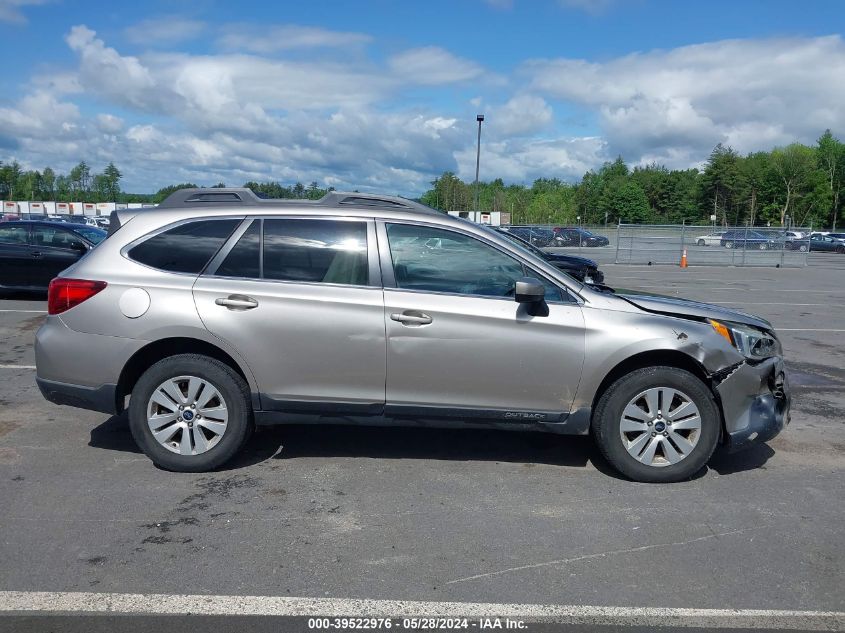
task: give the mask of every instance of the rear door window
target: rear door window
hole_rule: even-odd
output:
[[[217,269],[214,274],[221,276],[260,279],[260,251],[261,219],[253,221],[234,246]]]
[[[263,234],[263,278],[297,282],[312,282],[351,285],[369,285],[367,228],[365,222],[315,219],[265,219]]]
[[[31,241],[34,246],[39,247],[44,247],[59,248],[67,250],[85,251],[87,248],[82,239],[78,236],[66,230],[52,226],[33,226],[31,233]]]
[[[241,224],[241,219],[213,219],[193,221],[181,224],[149,238],[129,250],[127,254],[129,258],[142,264],[164,271],[195,274],[200,273],[229,237],[237,225]]]
[[[28,240],[28,230],[26,226],[17,225],[15,226],[0,226],[0,243],[15,244],[25,245]]]

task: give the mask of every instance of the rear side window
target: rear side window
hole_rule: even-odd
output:
[[[260,278],[260,238],[261,220],[254,220],[216,270],[215,274],[221,276],[248,278]]]
[[[265,279],[307,282],[316,282],[366,286],[369,282],[367,244],[367,231],[365,222],[300,219],[266,219],[264,223],[263,264],[263,275]]]
[[[27,227],[18,225],[16,226],[10,226],[0,227],[0,243],[25,244],[27,243]]]
[[[158,234],[133,247],[127,254],[131,259],[145,265],[164,271],[199,274],[211,258],[221,247],[241,221],[237,219],[222,219],[220,220],[204,220],[188,222]]]

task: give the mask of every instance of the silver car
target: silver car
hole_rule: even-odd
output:
[[[720,443],[734,448],[772,438],[788,423],[790,400],[780,344],[767,320],[720,307],[655,296],[624,295],[583,284],[497,234],[406,199],[353,193],[331,193],[319,201],[262,200],[246,189],[194,189],[175,192],[156,209],[114,211],[108,238],[50,284],[48,316],[36,338],[37,385],[51,402],[113,414],[128,410],[129,427],[138,445],[158,466],[175,471],[204,471],[221,466],[241,449],[255,425],[313,422],[361,424],[487,427],[593,436],[606,459],[623,474],[637,481],[668,482],[686,479],[702,469]]]

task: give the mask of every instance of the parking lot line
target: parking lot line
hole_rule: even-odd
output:
[[[0,612],[72,612],[126,614],[302,616],[321,617],[339,616],[368,617],[484,617],[549,618],[558,621],[571,621],[632,626],[661,626],[671,621],[674,626],[767,629],[836,630],[845,624],[845,612],[825,611],[635,607],[442,602],[260,596],[137,594],[75,592],[29,592],[1,591],[0,596]]]
[[[45,310],[38,310],[16,309],[0,309],[0,312],[5,313],[34,313],[45,314],[48,312]]]
[[[801,332],[845,332],[845,329],[825,329],[821,328],[817,329],[809,328],[785,328],[775,327],[776,331],[780,332],[784,331]]]
[[[37,366],[31,365],[20,365],[4,364],[0,364],[0,369],[20,369],[35,370]]]

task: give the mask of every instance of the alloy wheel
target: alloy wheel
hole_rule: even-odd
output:
[[[159,385],[153,392],[147,404],[147,422],[154,439],[169,451],[182,455],[199,455],[213,448],[219,442],[226,431],[228,419],[228,407],[219,390],[207,380],[194,376],[179,376],[167,380]]]
[[[686,458],[695,448],[701,435],[702,422],[699,410],[690,397],[678,390],[667,387],[655,387],[642,392],[633,397],[624,409],[620,423],[620,434],[623,445],[629,454],[643,464],[656,467],[663,467],[675,464]]]

